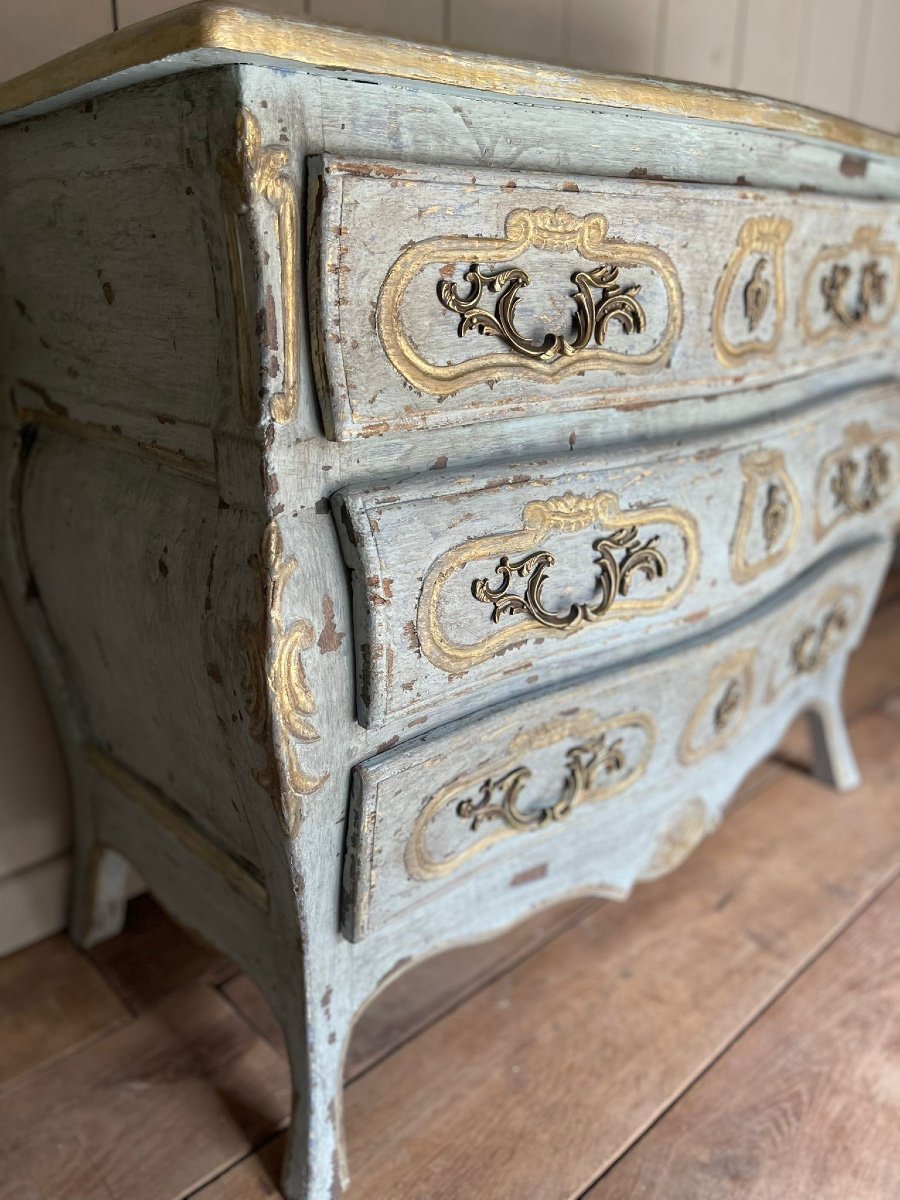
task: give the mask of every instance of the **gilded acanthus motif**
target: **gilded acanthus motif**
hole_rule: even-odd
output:
[[[897,458],[900,453],[900,435],[892,428],[872,428],[866,421],[847,426],[841,443],[823,457],[818,468],[816,490],[816,536],[821,537],[839,523],[870,514],[890,500],[897,486]]]
[[[618,282],[619,268],[612,264],[598,265],[593,271],[578,271],[570,277],[576,287],[573,337],[548,332],[539,344],[522,335],[515,326],[515,312],[520,299],[520,290],[531,282],[530,276],[521,268],[510,268],[489,274],[474,264],[463,278],[472,285],[470,293],[462,298],[457,284],[444,280],[440,282],[438,292],[442,305],[461,316],[458,333],[461,337],[471,330],[501,338],[516,352],[526,357],[548,362],[577,354],[595,342],[598,347],[604,344],[611,323],[616,322],[626,334],[644,332],[647,317],[637,298],[640,284],[622,285]],[[483,306],[485,289],[500,294],[493,311]],[[599,289],[599,300],[593,293]]]
[[[588,710],[532,727],[522,727],[510,739],[491,770],[478,769],[434,792],[414,822],[404,855],[410,877],[421,880],[444,878],[498,842],[519,833],[542,830],[567,818],[576,808],[606,801],[632,787],[648,768],[658,735],[653,720],[646,713],[632,712],[607,720]],[[540,796],[545,770],[560,782],[549,784],[551,799]],[[529,784],[534,794],[533,804],[522,795]]]
[[[283,785],[280,790],[280,813],[285,832],[295,834],[298,814],[297,798],[317,792],[330,776],[310,774],[301,764],[297,743],[316,743],[320,736],[311,719],[317,712],[317,703],[308,682],[302,657],[314,644],[314,629],[306,619],[300,617],[286,626],[284,619],[284,596],[286,587],[298,568],[297,559],[285,557],[282,536],[277,524],[272,522],[265,532],[264,557],[269,583],[268,609],[272,632],[272,639],[266,676],[275,720],[275,736],[283,768]]]
[[[297,307],[299,246],[299,212],[295,181],[291,173],[290,152],[285,145],[262,146],[260,126],[250,110],[240,109],[235,124],[235,153],[220,158],[228,255],[233,299],[242,413],[249,424],[259,420],[259,381],[254,378],[250,309],[239,217],[246,213],[256,196],[263,198],[273,210],[280,271],[281,327],[266,329],[270,358],[265,374],[280,377],[281,386],[269,396],[269,410],[274,421],[285,424],[296,416],[299,397],[299,328]]]
[[[457,806],[457,816],[470,823],[472,831],[477,831],[482,823],[498,819],[516,832],[535,831],[554,821],[563,820],[595,786],[597,777],[603,774],[611,777],[625,768],[621,739],[608,744],[604,733],[592,743],[572,747],[567,751],[565,774],[560,796],[553,803],[539,807],[523,809],[519,803],[521,793],[533,774],[527,766],[516,767],[499,778],[489,777],[482,782],[478,799],[464,798]]]
[[[397,370],[419,391],[443,397],[467,386],[511,376],[561,378],[576,371],[611,369],[639,371],[665,362],[682,325],[682,297],[672,261],[658,247],[607,238],[608,220],[600,212],[580,216],[561,208],[519,209],[508,212],[503,236],[445,236],[414,243],[395,262],[387,274],[377,305],[377,329],[387,356]],[[461,262],[470,264],[463,279],[471,286],[466,296],[452,280],[441,279],[436,290],[439,304],[460,315],[459,335],[475,330],[491,335],[488,341],[505,343],[505,349],[450,363],[415,343],[408,334],[409,314],[404,307],[410,287],[423,271]],[[523,335],[516,324],[517,305],[533,277],[514,261],[530,250],[558,256],[576,254],[590,265],[569,275],[574,286],[574,327],[571,334],[548,333],[540,342]],[[650,274],[666,297],[655,299],[652,317],[638,293],[644,285],[633,278],[621,282],[621,272]],[[628,335],[647,334],[633,350],[605,344],[613,323]],[[492,292],[499,296],[490,308],[484,303]],[[558,269],[552,258],[547,263],[548,273]]]
[[[505,614],[525,613],[547,628],[574,630],[584,625],[597,622],[607,613],[618,596],[627,596],[633,576],[641,574],[649,580],[663,577],[668,569],[666,559],[657,547],[658,535],[640,542],[636,526],[620,528],[592,543],[598,556],[594,561],[598,569],[595,586],[596,598],[588,603],[575,603],[563,612],[548,611],[542,600],[542,591],[548,577],[548,570],[557,561],[552,553],[541,551],[512,562],[506,554],[501,557],[495,571],[501,576],[501,583],[494,589],[487,579],[475,580],[472,590],[476,600],[493,605],[492,621],[497,624]],[[523,597],[508,591],[515,576],[527,580]]]
[[[671,507],[630,508],[623,513],[614,494],[603,492],[585,496],[571,493],[525,504],[522,529],[467,540],[439,557],[426,572],[419,603],[416,633],[423,654],[438,667],[453,674],[479,664],[532,630],[562,637],[599,618],[612,621],[676,606],[694,578],[700,560],[696,520],[687,511]],[[557,613],[545,605],[542,593],[549,569],[559,558],[547,548],[548,540],[594,528],[607,531],[592,539],[598,569],[594,597]],[[448,588],[457,586],[461,573],[477,562],[494,563],[502,581],[494,589],[486,577],[465,583],[466,590],[481,602],[494,606],[488,632],[477,621],[470,624],[475,640],[463,641],[443,625],[443,596]],[[666,577],[666,588],[630,587],[638,575],[645,582]],[[514,579],[527,580],[521,597],[508,590]],[[655,532],[642,542],[639,534],[650,524]],[[505,611],[519,615],[516,621],[501,621]]]

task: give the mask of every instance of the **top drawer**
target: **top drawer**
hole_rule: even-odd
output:
[[[366,162],[345,164],[326,157],[313,171],[311,278],[314,355],[327,430],[338,441],[415,428],[464,425],[478,420],[660,402],[685,394],[703,395],[793,375],[889,344],[896,325],[900,219],[896,205],[712,186],[558,177]]]

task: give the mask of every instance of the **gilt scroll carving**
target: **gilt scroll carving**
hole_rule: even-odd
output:
[[[886,326],[895,311],[900,280],[900,256],[896,245],[882,238],[880,229],[870,226],[860,226],[847,244],[827,247],[816,255],[807,272],[800,311],[800,323],[807,340],[813,344],[862,331],[876,331]]]
[[[784,323],[785,303],[784,249],[792,229],[791,221],[783,217],[764,216],[749,219],[741,226],[736,246],[717,285],[713,305],[712,325],[715,350],[718,360],[725,366],[737,365],[748,356],[772,354],[779,343]]]
[[[520,530],[472,539],[440,556],[425,575],[418,607],[417,634],[423,654],[440,669],[454,674],[488,660],[493,654],[535,632],[564,637],[597,619],[617,620],[670,608],[679,602],[695,576],[699,560],[698,533],[695,518],[684,510],[664,506],[620,511],[615,495],[602,492],[589,496],[566,495],[526,504]],[[590,599],[556,612],[545,607],[542,593],[549,569],[559,558],[543,548],[551,537],[596,528],[605,532],[593,540],[597,567]],[[446,588],[469,563],[499,561],[500,587],[491,589],[489,579],[477,577],[470,586],[470,594],[493,609],[488,625],[472,620],[473,641],[463,643],[442,625],[441,604]],[[522,597],[508,591],[513,578],[526,578],[527,584]],[[680,561],[676,571],[669,565],[670,547],[679,547]],[[640,542],[640,532],[651,524],[657,532]],[[647,589],[650,580],[665,580],[666,589]],[[642,587],[630,588],[636,575],[640,575]]]
[[[679,743],[679,758],[683,764],[692,764],[721,748],[737,735],[750,709],[754,687],[754,653],[747,651],[738,651],[713,668],[706,690],[689,718]]]
[[[741,460],[743,483],[738,517],[731,545],[730,559],[732,576],[737,583],[744,584],[782,562],[791,552],[800,530],[802,513],[801,500],[788,471],[783,452],[775,450],[762,450],[745,455]]]
[[[565,819],[582,805],[604,801],[635,784],[648,766],[656,740],[656,728],[650,716],[635,711],[605,722],[588,712],[521,732],[507,747],[508,758],[489,771],[474,772],[440,790],[428,800],[415,823],[406,849],[406,867],[411,877],[420,880],[442,878],[499,841],[519,833],[535,833]],[[528,755],[538,755],[530,764],[521,760]],[[541,794],[546,787],[551,792],[549,801]]]
[[[274,421],[285,424],[296,416],[299,396],[299,325],[297,312],[299,212],[296,185],[291,172],[289,149],[283,145],[263,146],[259,124],[249,109],[240,109],[235,124],[235,153],[222,155],[219,160],[226,228],[226,240],[237,344],[241,412],[249,425],[259,421],[259,379],[254,378],[254,340],[249,319],[251,312],[239,217],[246,213],[255,198],[260,196],[273,209],[280,275],[281,307],[280,329],[267,329],[272,354],[267,369],[282,381],[280,387],[269,396],[269,410]]]
[[[439,237],[411,245],[390,268],[379,297],[376,320],[379,337],[392,364],[417,390],[434,395],[446,395],[473,384],[514,377],[554,380],[585,370],[641,371],[666,362],[682,324],[682,297],[672,260],[657,247],[607,239],[608,220],[599,212],[580,217],[562,208],[514,209],[507,215],[503,237]],[[461,315],[460,334],[479,329],[488,335],[487,344],[501,342],[503,348],[451,363],[429,360],[427,347],[414,345],[405,328],[403,308],[410,284],[424,271],[462,261],[471,264],[465,276],[471,291],[463,296],[457,284],[443,278],[434,293],[434,305]],[[513,263],[529,250],[549,254],[547,271],[561,270],[562,280],[573,282],[573,333],[549,333],[538,342],[518,331],[516,311],[524,288],[532,282],[531,275]],[[661,282],[665,295],[665,315],[655,312],[652,330],[649,311],[637,297],[641,284],[622,275],[640,269]],[[612,324],[631,336],[641,334],[644,340],[633,351],[605,345]],[[570,273],[562,256],[574,254],[590,263],[589,268]],[[495,305],[486,307],[487,293],[500,293]]]

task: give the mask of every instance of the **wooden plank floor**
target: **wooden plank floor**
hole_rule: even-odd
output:
[[[864,782],[860,791],[843,797],[807,778],[808,744],[800,729],[789,732],[777,756],[753,773],[720,830],[673,876],[637,889],[627,905],[579,901],[548,912],[493,942],[436,959],[397,982],[362,1018],[349,1056],[346,1106],[353,1200],[897,1200],[900,1195],[900,586],[894,578],[848,676],[846,699]],[[226,960],[182,931],[146,896],[132,902],[127,931],[85,955],[59,936],[0,961],[0,1200],[261,1200],[275,1195],[290,1089],[279,1032],[258,992]]]

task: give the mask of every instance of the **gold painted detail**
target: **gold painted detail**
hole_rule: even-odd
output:
[[[431,880],[445,877],[494,844],[517,833],[545,829],[564,819],[575,809],[594,802],[604,802],[634,785],[647,769],[656,741],[656,728],[649,715],[634,712],[605,721],[586,711],[573,717],[561,718],[533,729],[524,728],[512,738],[495,770],[473,773],[441,788],[427,801],[415,823],[406,850],[406,866],[412,879]],[[571,741],[561,765],[562,783],[551,802],[532,806],[522,800],[525,786],[538,787],[539,766],[547,766],[547,756]],[[525,754],[542,755],[533,768],[520,760]]]
[[[590,619],[585,610],[608,601],[603,617],[608,621],[669,609],[679,602],[694,579],[699,563],[699,534],[694,518],[684,510],[668,507],[621,510],[614,494],[602,492],[588,496],[566,495],[524,505],[523,527],[518,531],[475,538],[444,553],[433,563],[424,580],[418,607],[417,633],[422,651],[431,662],[448,673],[457,673],[475,666],[532,632],[546,632],[565,638]],[[530,608],[526,596],[520,609],[521,619],[498,626],[497,619],[491,621],[492,632],[478,632],[475,642],[460,642],[442,626],[441,605],[446,590],[470,563],[507,557],[510,576],[519,570],[511,555],[526,554],[542,560],[533,564],[530,571],[548,568],[547,552],[535,552],[551,533],[576,533],[594,526],[612,529],[593,543],[599,554],[601,599],[590,605],[575,606],[585,617],[547,613],[532,585]],[[637,570],[649,578],[667,573],[667,559],[655,544],[663,540],[681,548],[684,560],[674,572],[669,562],[667,574],[669,589],[663,594],[641,597],[630,595],[628,583]],[[651,524],[665,531],[636,546],[629,544],[641,529]],[[492,603],[486,579],[484,601]],[[624,551],[621,561],[615,556]]]
[[[823,458],[818,469],[816,492],[817,496],[816,533],[820,538],[841,521],[868,514],[886,502],[895,490],[897,482],[897,456],[900,451],[900,433],[893,430],[874,430],[866,421],[847,427],[841,444]]]
[[[266,328],[266,344],[271,358],[262,378],[280,375],[281,387],[268,397],[271,416],[277,423],[287,423],[296,416],[299,397],[299,328],[297,306],[299,213],[296,184],[290,170],[290,152],[285,145],[262,146],[260,126],[251,112],[242,108],[236,117],[234,154],[222,155],[219,161],[226,226],[226,245],[233,298],[241,408],[246,422],[255,424],[260,418],[258,403],[259,385],[253,375],[253,352],[247,272],[252,269],[245,261],[239,218],[247,212],[256,196],[263,198],[273,210],[280,268],[281,329]]]
[[[307,679],[302,656],[314,643],[314,627],[305,619],[299,618],[286,626],[284,619],[284,598],[287,585],[298,569],[297,558],[285,558],[282,536],[277,524],[272,522],[265,531],[264,552],[269,584],[268,608],[273,634],[273,643],[269,652],[266,676],[275,719],[275,736],[281,759],[287,790],[281,788],[279,810],[285,832],[291,835],[296,833],[299,816],[298,798],[317,792],[330,776],[311,774],[302,766],[296,743],[307,744],[319,742],[320,736],[311,719],[317,712],[317,704]]]
[[[845,245],[826,247],[815,256],[806,274],[800,316],[801,325],[807,339],[814,344],[835,336],[882,328],[889,322],[895,310],[900,286],[900,253],[894,243],[882,240],[880,228],[862,226],[856,230],[850,242]]]
[[[601,735],[593,744],[574,746],[567,751],[565,776],[560,796],[554,803],[531,809],[521,809],[518,802],[523,789],[532,776],[532,771],[526,766],[518,766],[498,779],[489,777],[481,783],[479,799],[464,798],[457,806],[457,816],[468,822],[475,832],[483,822],[499,819],[518,832],[539,830],[550,822],[562,820],[578,805],[594,786],[595,779],[601,772],[611,776],[623,770],[625,763],[620,739],[607,746],[605,735]]]
[[[715,349],[718,360],[725,366],[736,366],[747,356],[772,354],[779,343],[783,327],[786,303],[785,294],[784,250],[793,225],[786,217],[762,216],[745,221],[738,234],[737,243],[717,284],[713,305],[712,324]],[[746,334],[737,334],[737,314],[729,321],[734,296],[739,293],[741,318],[746,326]],[[769,328],[768,336],[759,336],[756,331],[764,322]],[[748,277],[747,265],[753,263]]]
[[[880,446],[873,446],[866,453],[862,472],[858,461],[852,458],[841,459],[837,464],[830,486],[837,505],[853,515],[868,513],[884,500],[891,483],[890,459]],[[860,472],[863,478],[857,486]]]
[[[837,603],[828,610],[818,625],[812,624],[804,628],[791,645],[791,655],[793,666],[798,674],[807,674],[817,671],[827,660],[835,648],[843,639],[849,627],[850,621],[848,613],[843,604]]]
[[[550,381],[590,369],[633,371],[650,369],[665,362],[682,325],[682,297],[672,261],[658,247],[607,240],[608,219],[598,212],[579,217],[561,208],[513,209],[506,217],[504,237],[443,236],[415,243],[398,258],[387,274],[377,305],[377,330],[391,364],[419,391],[446,396],[464,387],[509,377],[540,377]],[[437,292],[440,303],[461,316],[460,335],[474,328],[503,341],[517,353],[489,353],[454,363],[431,362],[416,346],[405,328],[403,308],[407,290],[423,270],[462,261],[472,264],[465,277],[472,290],[461,297],[456,284],[443,279]],[[575,253],[592,264],[590,270],[575,272],[575,336],[548,334],[540,344],[522,336],[515,326],[515,312],[522,288],[530,282],[530,275],[510,263],[530,249],[558,253]],[[649,348],[624,353],[604,345],[612,321],[630,334],[647,330],[647,314],[636,298],[640,284],[620,285],[618,279],[621,269],[646,268],[662,281],[666,296],[666,318]],[[500,293],[494,312],[480,306],[485,289]],[[496,273],[486,272],[484,265],[504,264]]]
[[[575,603],[565,612],[548,611],[542,603],[542,590],[547,578],[547,571],[556,561],[552,553],[541,551],[513,563],[505,554],[500,559],[495,571],[502,576],[499,586],[491,589],[488,578],[476,580],[471,587],[476,600],[493,605],[492,621],[497,624],[503,615],[511,613],[525,613],[545,627],[574,631],[586,624],[596,623],[606,614],[617,597],[627,595],[632,577],[639,573],[650,579],[663,577],[668,569],[666,559],[656,547],[657,535],[643,542],[639,540],[636,526],[619,529],[593,542],[593,549],[598,555],[594,562],[599,568],[596,583],[597,599],[591,603]],[[514,575],[528,580],[522,597],[508,591]],[[615,556],[621,551],[621,559]]]
[[[802,510],[799,494],[788,472],[783,452],[774,450],[752,452],[741,459],[741,468],[744,479],[738,518],[731,546],[730,558],[732,575],[737,583],[746,583],[784,560],[795,544],[800,528]]]
[[[440,282],[438,292],[442,305],[461,316],[458,333],[461,337],[471,330],[499,337],[520,355],[546,362],[573,355],[589,346],[592,340],[599,346],[603,345],[611,322],[616,321],[626,334],[643,332],[647,321],[644,312],[636,297],[641,285],[622,286],[618,283],[619,267],[610,264],[600,265],[592,271],[578,271],[570,277],[577,289],[575,296],[575,334],[571,339],[559,334],[548,333],[541,343],[536,343],[520,334],[515,325],[515,311],[520,298],[520,289],[531,282],[529,274],[518,268],[510,268],[491,275],[483,272],[474,263],[464,277],[472,286],[468,296],[460,297],[457,284],[444,280]],[[500,294],[493,313],[481,305],[485,287]],[[595,298],[593,289],[600,289],[600,301]]]
[[[686,764],[695,763],[730,742],[743,724],[752,702],[754,683],[754,655],[752,651],[740,651],[731,655],[713,669],[702,697],[693,712],[686,726],[679,745],[679,759]]]

